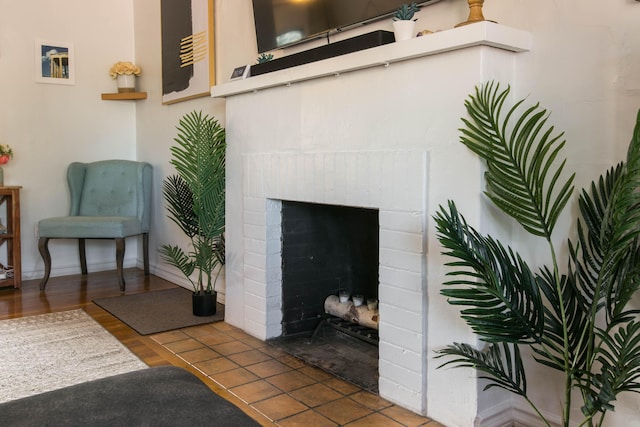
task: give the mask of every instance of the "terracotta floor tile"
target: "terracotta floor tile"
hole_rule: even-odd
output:
[[[297,371],[290,371],[285,373],[273,376],[268,378],[267,381],[284,391],[289,392],[317,382],[310,377],[304,374]]]
[[[403,427],[403,425],[379,413],[375,413],[347,424],[345,426],[352,427]]]
[[[220,354],[219,354],[207,347],[197,349],[180,353],[179,356],[187,362],[193,364],[204,361],[214,359],[220,357]]]
[[[353,394],[362,390],[358,387],[345,381],[338,378],[333,378],[333,377],[323,382],[326,385],[346,395]]]
[[[288,418],[278,421],[278,425],[282,427],[337,427],[338,425],[332,421],[312,410],[306,411]]]
[[[283,357],[288,355],[289,354],[283,351],[284,350],[279,349],[267,344],[268,345],[263,348],[260,350],[270,355],[275,358],[278,358]]]
[[[170,331],[162,333],[159,334],[151,335],[151,338],[158,343],[163,345],[168,343],[186,339],[190,337],[183,332],[179,331]]]
[[[276,421],[307,410],[309,408],[288,396],[283,394],[256,403],[252,406],[272,420]]]
[[[217,331],[214,331],[213,333],[206,335],[201,336],[196,338],[205,345],[212,346],[230,342],[235,341],[235,339],[225,333]]]
[[[254,337],[249,336],[248,338],[240,339],[240,341],[250,346],[250,347],[257,348],[261,349],[268,346],[269,345],[265,342]]]
[[[204,347],[202,343],[192,338],[187,338],[189,339],[177,341],[165,344],[163,345],[173,352],[177,354],[188,351]]]
[[[229,389],[229,391],[244,401],[249,404],[282,394],[282,392],[278,389],[264,380],[260,380]]]
[[[393,405],[392,403],[382,398],[375,394],[365,391],[361,391],[349,396],[352,399],[358,402],[371,409],[376,410],[380,410],[389,407]]]
[[[216,330],[212,328],[208,323],[204,325],[199,325],[190,327],[180,330],[191,337],[197,337],[214,333]]]
[[[239,331],[240,329],[229,324],[225,322],[215,322],[210,325],[215,329],[216,329],[220,331]]]
[[[317,368],[310,366],[306,366],[297,370],[319,381],[324,381],[332,378],[333,377],[329,374]]]
[[[425,417],[423,417],[403,408],[396,405],[394,405],[379,412],[408,427],[416,427],[422,425],[432,420]],[[427,424],[431,427],[431,424]],[[436,425],[432,426],[435,427]]]
[[[290,395],[305,404],[311,407],[315,407],[341,398],[344,396],[323,384],[314,384],[291,392]]]
[[[316,408],[315,410],[326,417],[339,424],[343,425],[364,417],[372,413],[372,411],[364,406],[346,397],[341,399],[327,403]]]
[[[291,368],[275,360],[270,360],[268,361],[262,362],[252,365],[245,367],[250,371],[260,377],[265,378],[280,374],[291,370]]]
[[[222,355],[227,356],[232,354],[239,353],[251,350],[252,348],[241,342],[237,341],[232,341],[223,344],[213,345],[212,344],[211,348]]]
[[[197,369],[201,370],[204,374],[208,375],[212,375],[234,369],[239,368],[239,366],[226,358],[221,357],[219,358],[205,361],[193,364]]]
[[[241,366],[245,366],[250,365],[269,360],[272,360],[272,357],[258,350],[252,350],[234,354],[228,356],[228,358],[236,363]]]
[[[290,355],[286,355],[286,356],[278,358],[277,360],[293,368],[294,369],[298,369],[303,367],[306,366],[304,362],[299,359],[295,357]]]
[[[228,371],[211,375],[210,377],[224,388],[229,389],[234,387],[252,382],[259,380],[259,378],[250,372],[243,368],[239,368]]]
[[[225,333],[237,340],[242,340],[250,338],[252,338],[253,337],[240,329],[236,329],[238,330],[234,330],[226,331]]]

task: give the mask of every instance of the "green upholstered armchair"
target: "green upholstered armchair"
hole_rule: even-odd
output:
[[[116,264],[119,287],[122,292],[125,288],[123,265],[125,249],[125,238],[142,234],[143,243],[144,273],[149,275],[148,244],[148,236],[150,223],[152,166],[148,163],[125,160],[107,160],[90,163],[75,162],[69,165],[67,172],[67,178],[70,191],[70,212],[68,216],[43,219],[38,224],[39,241],[38,247],[45,266],[45,273],[39,288],[44,291],[51,269],[51,259],[48,247],[49,239],[79,239],[79,252],[82,274],[87,274],[85,247],[85,239],[114,239],[116,248]]]

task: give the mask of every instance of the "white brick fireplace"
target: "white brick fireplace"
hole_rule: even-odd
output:
[[[282,200],[372,208],[379,210],[379,298],[380,302],[379,395],[418,413],[426,414],[448,425],[470,425],[479,410],[477,380],[466,370],[437,370],[432,351],[453,341],[473,342],[474,338],[439,294],[445,271],[431,216],[447,199],[454,199],[469,221],[481,229],[489,227],[481,209],[481,164],[458,141],[458,131],[465,112],[463,102],[476,84],[493,79],[514,86],[517,53],[529,49],[529,34],[492,23],[481,23],[212,87],[212,97],[226,97],[227,161],[227,219],[226,320],[262,340],[281,335],[281,307],[280,206]]]

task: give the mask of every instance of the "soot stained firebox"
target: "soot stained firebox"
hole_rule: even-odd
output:
[[[313,331],[324,312],[324,301],[330,295],[337,295],[340,290],[346,290],[352,294],[360,294],[367,298],[378,298],[379,229],[378,210],[371,209],[284,201],[282,205],[282,284],[283,306],[283,336]]]

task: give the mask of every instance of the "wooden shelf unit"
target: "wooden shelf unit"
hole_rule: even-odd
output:
[[[6,207],[6,233],[0,234],[0,246],[6,243],[7,257],[7,263],[10,264],[4,267],[13,268],[13,277],[4,279],[0,279],[0,287],[5,287],[12,286],[15,288],[21,288],[21,248],[20,225],[20,192],[21,186],[0,186],[0,206],[5,203]]]
[[[101,93],[101,100],[138,100],[147,98],[147,92],[126,92],[124,93]]]

